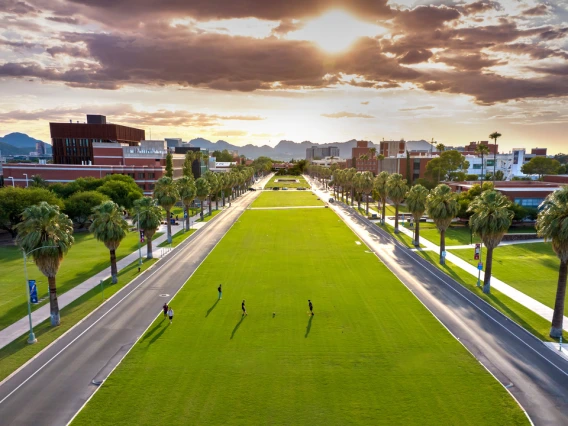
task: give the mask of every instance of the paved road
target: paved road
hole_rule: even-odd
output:
[[[347,224],[377,255],[385,264],[448,329],[455,336],[472,352],[474,356],[506,386],[520,403],[536,425],[568,425],[568,362],[545,346],[540,340],[487,304],[412,251],[405,247],[381,229],[349,208],[337,202],[330,206]],[[481,393],[478,398],[485,398]]]
[[[163,258],[151,269],[125,287],[113,298],[87,319],[42,353],[34,360],[0,386],[0,422],[1,426],[14,425],[65,425],[82,406],[98,387],[91,382],[103,380],[120,361],[131,347],[161,311],[161,306],[172,297],[182,286],[246,208],[261,192],[251,193],[232,203],[232,207],[222,212],[205,227],[197,231],[176,249]]]

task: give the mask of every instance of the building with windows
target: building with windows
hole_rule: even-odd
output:
[[[314,146],[306,149],[306,160],[321,159],[325,157],[339,157],[340,151],[338,147],[331,146],[325,147]]]

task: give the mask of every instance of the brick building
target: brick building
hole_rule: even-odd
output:
[[[378,159],[372,150],[377,150],[372,145],[372,143],[367,141],[357,141],[356,146],[352,148],[352,159],[351,157],[352,166],[361,172],[364,171],[370,171],[376,174],[377,170]],[[367,158],[360,158],[363,156],[367,156]]]

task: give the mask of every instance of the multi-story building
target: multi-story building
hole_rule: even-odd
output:
[[[352,148],[352,167],[356,168],[359,172],[366,171],[370,171],[376,174],[377,172],[377,166],[378,160],[375,154],[376,150],[370,141],[357,141],[356,146]]]
[[[332,164],[336,164],[347,161],[344,159],[342,159],[338,157],[325,157],[325,158],[318,160],[313,160],[312,159],[311,164],[318,165],[326,167],[330,167]]]
[[[192,173],[195,179],[201,177],[209,167],[209,160],[204,159],[209,157],[209,151],[198,147],[186,146],[177,146],[173,149],[176,154],[181,154],[185,156],[186,153],[190,151],[202,153],[201,159],[195,159],[192,164]]]
[[[484,145],[488,147],[490,155],[500,152],[498,151],[499,145],[497,144],[491,143],[490,145],[489,141],[481,141],[479,142],[470,142],[469,145],[466,145],[464,150],[464,154],[467,154],[476,155],[476,149],[478,145]]]
[[[399,141],[381,141],[380,144],[379,153],[385,157],[395,157],[406,152],[406,142],[402,139]]]
[[[322,147],[315,146],[306,149],[306,160],[321,159],[325,157],[339,157],[340,151],[338,147],[331,146],[327,147]]]
[[[98,115],[87,115],[87,123],[50,123],[50,131],[53,149],[53,162],[56,164],[81,164],[85,165],[94,164],[93,143],[117,143],[135,146],[145,139],[145,131],[140,129],[114,124],[106,124],[106,116]]]

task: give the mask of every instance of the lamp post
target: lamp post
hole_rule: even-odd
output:
[[[23,174],[26,178],[26,188],[27,188],[29,184],[28,179],[28,174],[24,173]]]
[[[48,248],[56,248],[59,246],[45,246],[43,247],[39,247],[27,253],[23,250],[22,250],[24,261],[24,269],[26,284],[27,303],[28,309],[28,314],[30,331],[29,332],[28,344],[33,344],[37,342],[37,340],[33,331],[32,319],[31,314],[31,299],[28,279],[27,268],[27,256],[31,253],[37,250]]]
[[[14,178],[10,176],[11,177],[7,177],[12,180],[12,186],[14,187],[15,186],[14,182]]]
[[[141,240],[140,227],[139,210],[137,213],[137,218],[138,236],[138,242],[139,260],[139,270],[142,264],[141,251]]]

